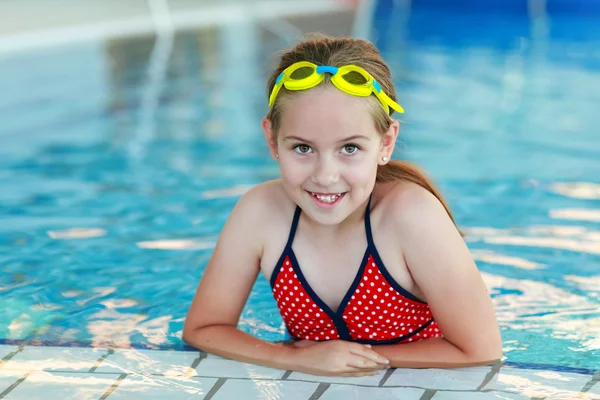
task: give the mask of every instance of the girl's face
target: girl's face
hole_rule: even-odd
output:
[[[283,184],[287,193],[302,209],[312,219],[321,224],[339,224],[366,202],[374,187],[378,164],[384,164],[382,157],[390,158],[398,130],[398,123],[394,122],[384,137],[377,132],[367,99],[350,95],[331,87],[318,87],[286,99],[279,131],[276,143],[271,143],[271,150],[278,154]],[[265,119],[263,125],[269,141],[273,140],[269,121]]]

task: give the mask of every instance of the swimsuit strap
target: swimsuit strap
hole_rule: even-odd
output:
[[[373,241],[371,225],[370,218],[370,211],[371,207],[372,193],[371,193],[366,209],[364,219],[368,245],[370,246],[374,246],[374,241]]]
[[[298,224],[300,215],[301,213],[301,208],[297,205],[296,208],[293,219],[288,239],[286,246],[286,249],[292,248],[291,247],[294,239]]]

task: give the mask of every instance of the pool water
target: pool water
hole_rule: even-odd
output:
[[[26,340],[54,344],[181,349],[184,317],[223,223],[239,197],[252,185],[278,177],[278,166],[270,159],[259,124],[267,108],[264,91],[270,52],[284,44],[274,39],[238,38],[245,46],[233,46],[225,33],[213,29],[176,38],[165,73],[150,55],[152,40],[141,38],[71,46],[0,57],[0,323],[0,338],[5,342]],[[594,19],[574,13],[532,20],[521,10],[502,10],[490,15],[424,7],[379,6],[371,35],[390,63],[405,112],[396,157],[412,160],[423,166],[443,189],[494,299],[508,361],[600,370],[600,152],[598,103],[600,99],[600,36]],[[240,328],[268,341],[287,337],[266,279],[259,277],[240,322]]]

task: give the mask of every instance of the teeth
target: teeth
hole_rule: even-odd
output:
[[[322,195],[311,192],[311,194],[321,201],[331,203],[335,202],[341,195],[342,194],[326,195]]]

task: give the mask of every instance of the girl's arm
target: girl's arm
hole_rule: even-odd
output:
[[[424,294],[435,319],[441,330],[444,338],[432,338],[400,345],[375,346],[375,351],[390,359],[392,367],[455,367],[491,364],[502,357],[502,343],[493,305],[489,293],[465,243],[440,202],[431,193],[420,187],[412,185],[399,190],[393,203],[397,205],[393,213],[405,261],[413,278]]]
[[[222,230],[213,253],[200,282],[186,318],[183,331],[183,340],[192,346],[220,356],[271,367],[288,369],[284,360],[289,358],[290,348],[260,340],[237,329],[239,318],[260,270],[259,266],[263,240],[260,227],[269,219],[261,212],[263,202],[268,201],[263,194],[266,189],[261,185],[251,190],[243,196],[234,208]]]

